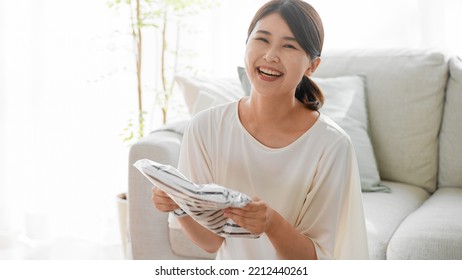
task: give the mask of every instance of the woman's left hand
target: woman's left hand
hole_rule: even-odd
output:
[[[267,203],[258,198],[253,198],[253,201],[242,208],[228,208],[224,210],[225,217],[230,218],[237,224],[243,228],[255,234],[260,234],[265,233],[273,245],[278,255],[282,259],[317,259],[316,251],[313,241],[308,237],[300,233],[276,211],[270,207]]]
[[[261,200],[257,197],[254,197],[252,202],[251,202],[242,208],[228,208],[224,210],[225,217],[232,219],[236,224],[245,229],[255,234],[260,234],[266,232],[270,228],[273,214],[274,210],[267,205],[267,203]]]

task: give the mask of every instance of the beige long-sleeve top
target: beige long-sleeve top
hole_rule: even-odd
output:
[[[238,116],[238,101],[200,112],[193,118],[185,132],[180,154],[179,170],[195,183],[214,183],[243,192],[250,196],[258,196],[284,217],[296,230],[305,235],[314,242],[318,259],[368,259],[368,253],[359,174],[354,149],[347,134],[329,118],[321,114],[315,124],[294,142],[284,148],[270,148],[264,145],[251,136],[241,123]],[[229,237],[225,239],[217,255],[217,259],[278,259],[276,251],[264,233],[259,239]]]

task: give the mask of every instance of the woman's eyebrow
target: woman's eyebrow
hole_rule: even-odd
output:
[[[256,33],[261,33],[267,35],[272,35],[271,32],[264,30],[257,30]]]
[[[271,36],[272,34],[271,32],[264,30],[257,30],[256,33],[260,33],[262,34]],[[289,41],[293,41],[298,42],[298,40],[297,40],[293,37],[289,36],[286,36],[282,38]]]

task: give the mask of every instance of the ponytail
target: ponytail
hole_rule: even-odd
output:
[[[317,111],[321,108],[324,102],[324,96],[320,88],[307,76],[303,76],[303,77],[297,88],[295,92],[295,97],[301,102],[309,109]]]

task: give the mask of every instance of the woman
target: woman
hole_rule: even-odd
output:
[[[258,11],[250,24],[245,55],[245,67],[252,86],[251,95],[236,102],[209,109],[198,114],[191,121],[184,137],[180,155],[179,170],[196,183],[216,183],[242,192],[253,197],[253,201],[243,208],[227,208],[224,215],[252,233],[263,234],[258,239],[223,237],[213,234],[188,216],[178,218],[179,223],[192,241],[208,252],[218,252],[217,259],[368,259],[365,225],[362,206],[359,175],[354,151],[348,135],[331,120],[317,111],[323,104],[323,94],[309,77],[319,65],[323,41],[323,26],[318,14],[309,4],[298,0],[275,0],[267,3]],[[157,188],[153,188],[153,201],[160,211],[171,211],[179,208],[168,196]]]

